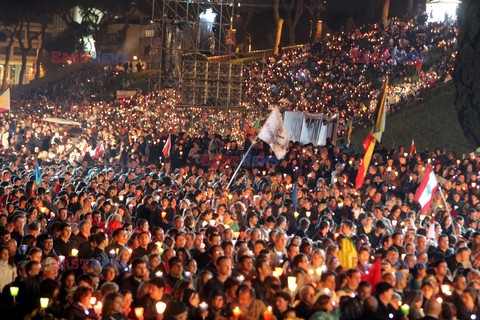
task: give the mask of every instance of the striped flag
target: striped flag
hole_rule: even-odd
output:
[[[171,135],[169,135],[168,139],[162,151],[163,154],[165,158],[169,158],[170,157],[171,143]]]
[[[414,141],[414,139],[412,139],[412,141],[409,155],[411,156],[416,153],[416,147]]]
[[[92,158],[96,159],[105,154],[105,151],[103,141],[99,143],[95,149],[94,154],[92,157]]]
[[[0,95],[0,112],[10,111],[10,89],[8,89]]]
[[[414,200],[419,202],[421,206],[421,212],[423,213],[427,211],[430,207],[434,196],[439,187],[437,179],[433,170],[429,164],[426,171],[423,179],[421,183],[416,192]]]
[[[386,110],[385,106],[388,83],[388,76],[385,80],[381,96],[378,105],[375,117],[374,127],[371,132],[367,137],[363,144],[365,151],[364,157],[356,177],[355,186],[358,189],[362,187],[372,157],[376,142],[381,142],[381,138],[383,133],[385,129],[386,115]]]

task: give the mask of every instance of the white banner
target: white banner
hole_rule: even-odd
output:
[[[284,124],[285,130],[290,140],[295,142],[300,141],[303,123],[304,113],[300,112],[286,111],[284,115]]]
[[[300,112],[295,112],[287,111],[285,114],[284,124],[285,130],[288,136],[289,140],[306,144],[312,143],[315,146],[325,146],[328,138],[333,141],[337,141],[337,129],[338,115],[336,115],[331,118],[324,116],[324,114],[316,114]]]
[[[315,145],[317,145],[318,138],[320,134],[323,116],[323,114],[317,114],[305,113],[304,115],[300,142],[303,144],[307,144],[312,143]]]
[[[276,156],[279,160],[283,159],[286,153],[286,150],[288,146],[288,137],[285,131],[283,123],[279,109],[275,107],[269,116],[267,120],[263,126],[258,136],[262,140],[269,144]]]

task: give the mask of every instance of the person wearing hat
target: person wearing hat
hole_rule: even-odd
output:
[[[381,318],[385,320],[392,319],[390,315],[395,313],[394,307],[390,304],[392,300],[393,294],[393,287],[389,283],[385,282],[379,282],[375,287],[375,295],[378,301],[378,309],[377,313]]]

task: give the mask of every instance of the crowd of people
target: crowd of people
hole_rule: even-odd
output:
[[[424,33],[412,23],[393,19],[387,26],[373,25],[296,52],[285,53],[264,65],[253,65],[250,76],[256,107],[243,114],[216,110],[173,108],[178,95],[172,89],[115,101],[108,89],[112,84],[108,70],[92,67],[71,76],[68,83],[44,86],[14,102],[12,114],[0,114],[0,308],[6,319],[191,319],[234,320],[331,319],[449,319],[470,320],[480,317],[478,293],[480,289],[479,171],[480,152],[463,156],[441,149],[414,154],[402,147],[390,150],[378,144],[362,189],[352,187],[361,162],[361,154],[329,141],[324,148],[290,142],[286,157],[278,161],[263,161],[242,166],[237,175],[228,159],[239,159],[252,144],[251,155],[263,160],[276,157],[266,143],[252,141],[255,133],[254,123],[261,118],[263,108],[275,103],[291,110],[340,113],[343,119],[369,117],[370,100],[375,101],[377,88],[367,80],[367,74],[404,76],[393,66],[401,50],[444,48],[445,58],[428,70],[419,70],[419,83],[406,81],[393,88],[406,98],[447,79],[450,69],[449,50],[455,45],[455,27],[447,24],[429,26]],[[437,191],[428,210],[422,210],[414,195],[429,165],[433,168],[446,199]],[[389,52],[379,64],[354,65],[348,53],[361,43],[372,43],[371,52]],[[43,121],[46,116],[78,121],[80,126]]]
[[[383,24],[367,25],[351,32],[330,36],[318,43],[301,47],[254,64],[248,67],[245,74],[246,95],[253,104],[266,108],[271,105],[278,105],[288,110],[295,110],[316,113],[325,113],[330,116],[337,114],[348,122],[353,118],[355,122],[363,124],[369,121],[375,108],[381,85],[380,79],[387,75],[392,79],[393,84],[389,88],[389,106],[393,109],[402,102],[416,98],[425,91],[450,80],[454,62],[457,28],[455,24],[447,22],[423,25],[411,20],[405,21],[395,18]]]

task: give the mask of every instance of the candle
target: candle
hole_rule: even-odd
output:
[[[48,307],[49,303],[49,298],[40,298],[40,306],[42,309],[46,309]]]
[[[436,299],[439,304],[442,304],[443,303],[443,299],[440,297],[439,297]]]
[[[235,232],[233,233],[234,237],[234,238],[238,239],[238,238],[240,234],[240,232]]]
[[[202,312],[206,311],[208,308],[208,304],[205,302],[203,302],[199,304],[199,307]]]
[[[233,313],[234,317],[238,319],[238,318],[241,314],[241,311],[239,307],[238,306],[233,309]]]
[[[161,213],[163,219],[165,219],[165,218],[167,214],[165,211]]]
[[[403,304],[401,307],[402,314],[405,316],[407,316],[409,313],[410,306],[406,304]]]
[[[41,213],[45,213],[46,212],[46,208],[45,207],[41,207],[40,209]]]
[[[79,252],[78,250],[74,248],[74,249],[71,250],[71,256],[73,257],[77,257]]]
[[[100,315],[102,311],[103,305],[101,301],[100,301],[95,305],[94,304],[93,308],[96,314],[99,315]]]
[[[115,257],[115,250],[113,249],[109,251],[110,257],[113,258]]]
[[[271,320],[272,318],[273,313],[272,312],[272,308],[273,307],[269,306],[268,305],[267,310],[264,311],[263,316],[264,320]]]
[[[288,289],[293,292],[294,291],[296,290],[297,285],[296,281],[296,277],[290,276],[289,276],[287,280],[288,280]]]
[[[241,275],[237,277],[237,280],[241,283],[239,284],[243,283],[244,279],[245,281],[245,277],[242,275]]]
[[[10,293],[12,297],[16,297],[17,296],[19,291],[19,287],[11,286],[10,289]]]
[[[294,215],[295,219],[297,219],[299,215],[300,214],[296,211],[295,210]]]
[[[164,274],[160,271],[156,271],[158,272],[155,272],[155,276],[158,277],[162,277],[163,275]]]
[[[135,314],[137,318],[143,318],[144,310],[144,308],[142,307],[138,307],[134,309]]]
[[[160,301],[156,303],[156,310],[158,314],[163,314],[166,308],[166,304],[165,303]],[[142,310],[142,314],[143,312],[143,308],[141,308]],[[135,311],[136,313],[136,308]],[[139,309],[138,307],[137,309]]]
[[[96,303],[96,298],[95,297],[91,297],[90,299],[90,303],[93,307]]]
[[[446,285],[441,285],[441,290],[444,294],[448,296],[452,294],[450,287],[447,283]]]

